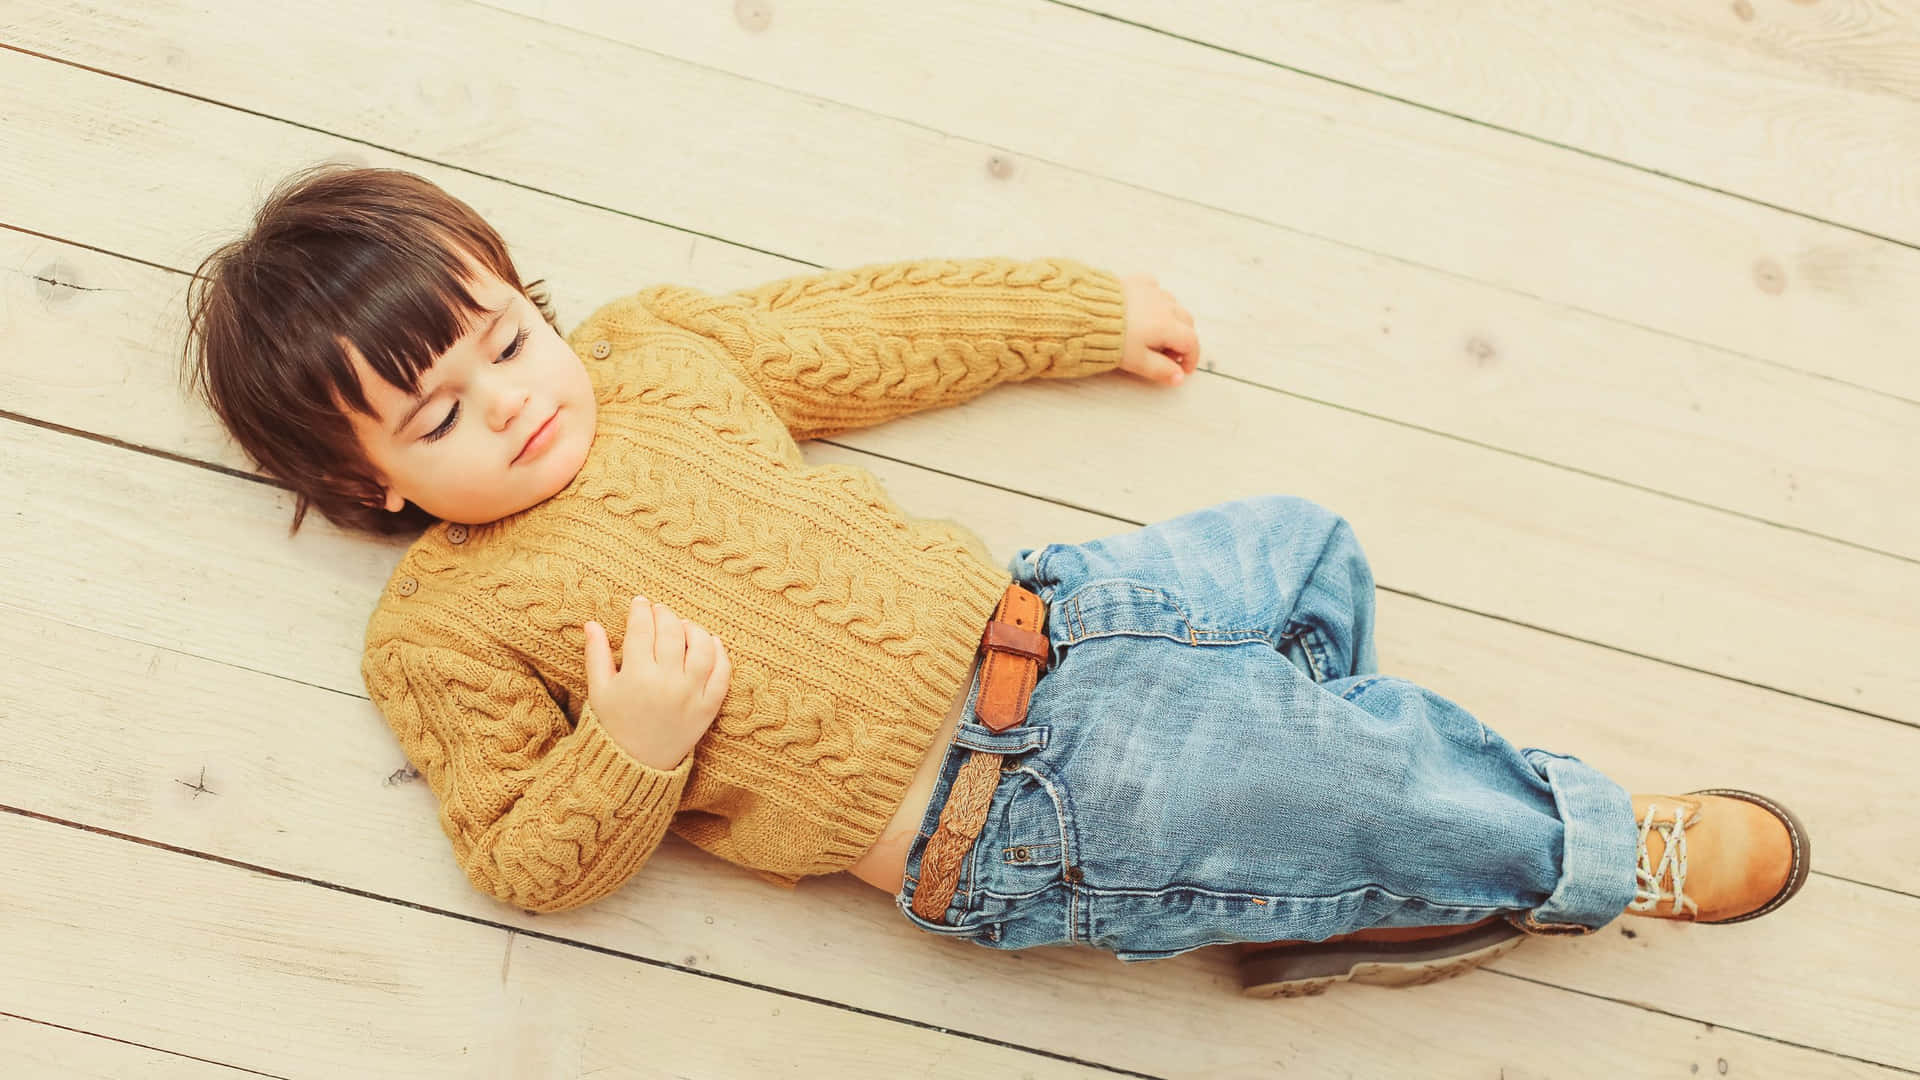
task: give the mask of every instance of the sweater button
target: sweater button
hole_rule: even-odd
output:
[[[396,582],[395,591],[401,597],[409,597],[417,591],[418,586],[416,581],[409,577]]]
[[[592,349],[592,355],[598,359],[603,359],[610,355],[611,351],[611,346],[609,342],[603,340],[595,343]]]
[[[446,533],[448,541],[453,544],[463,544],[468,538],[468,527],[462,524],[453,524],[448,529]]]

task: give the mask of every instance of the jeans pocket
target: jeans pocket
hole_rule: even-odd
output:
[[[1030,895],[1060,883],[1067,860],[1067,841],[1062,804],[1056,795],[1057,783],[1036,764],[1026,764],[1008,771],[1004,776],[980,842],[989,854],[980,869],[982,889],[1003,898]]]

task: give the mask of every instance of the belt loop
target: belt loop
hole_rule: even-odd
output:
[[[996,733],[1022,722],[1032,690],[1051,650],[1044,632],[1046,604],[1035,594],[1016,583],[1009,583],[992,619],[983,630],[980,647],[985,650],[981,691],[976,706],[982,724]]]

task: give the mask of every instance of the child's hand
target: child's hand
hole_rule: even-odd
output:
[[[1119,366],[1123,370],[1166,385],[1177,385],[1198,366],[1200,352],[1193,317],[1149,275],[1136,274],[1120,278],[1126,308],[1123,353]]]
[[[620,669],[616,672],[605,629],[592,620],[585,624],[589,699],[609,735],[642,763],[666,771],[675,767],[714,723],[730,682],[731,666],[723,645],[704,628],[681,619],[665,606],[635,595],[631,605]]]

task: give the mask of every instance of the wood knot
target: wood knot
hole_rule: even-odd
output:
[[[736,20],[743,29],[750,33],[761,33],[768,29],[771,23],[772,13],[771,5],[765,0],[736,0],[734,11]]]
[[[50,305],[71,301],[82,287],[79,283],[81,276],[78,267],[64,258],[58,258],[34,273],[36,292],[40,299]]]
[[[1753,264],[1752,272],[1755,284],[1762,292],[1772,295],[1780,295],[1787,288],[1787,277],[1784,268],[1773,258],[1762,257]]]
[[[1002,180],[1008,179],[1014,174],[1014,165],[1012,160],[1003,155],[991,155],[987,164],[987,170],[994,178]]]
[[[1466,351],[1477,367],[1490,367],[1497,359],[1497,351],[1493,344],[1482,337],[1476,336],[1469,339],[1466,346]]]
[[[1734,0],[1732,7],[1734,14],[1743,21],[1752,21],[1755,17],[1755,10],[1749,0]]]

